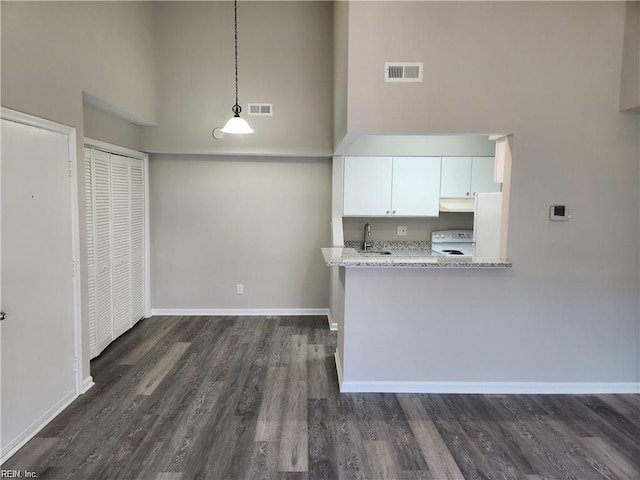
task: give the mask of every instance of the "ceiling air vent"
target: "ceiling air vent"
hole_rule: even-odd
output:
[[[248,103],[248,115],[255,116],[273,116],[273,108],[272,110],[273,105],[269,103]]]
[[[385,65],[385,82],[423,82],[423,62],[387,62]]]

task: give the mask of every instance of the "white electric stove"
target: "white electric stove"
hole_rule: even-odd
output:
[[[472,257],[474,251],[473,234],[473,230],[446,230],[444,231],[436,231],[432,232],[431,243],[432,252],[436,255],[440,255],[450,257]]]

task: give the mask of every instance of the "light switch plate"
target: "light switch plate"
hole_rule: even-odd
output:
[[[398,226],[397,229],[397,235],[400,236],[406,236],[407,234],[407,227],[405,226]]]

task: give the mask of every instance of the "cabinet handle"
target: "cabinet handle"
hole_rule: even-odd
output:
[[[386,214],[390,214],[390,211],[386,211]]]
[[[392,213],[393,214],[397,213],[396,212],[395,209]]]
[[[7,314],[4,312],[0,312],[0,321],[5,320],[7,318]]]

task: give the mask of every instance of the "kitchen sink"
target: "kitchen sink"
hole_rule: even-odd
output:
[[[376,256],[391,255],[391,252],[387,251],[377,250],[369,250],[363,251],[361,250],[357,252],[361,255],[370,256]]]

